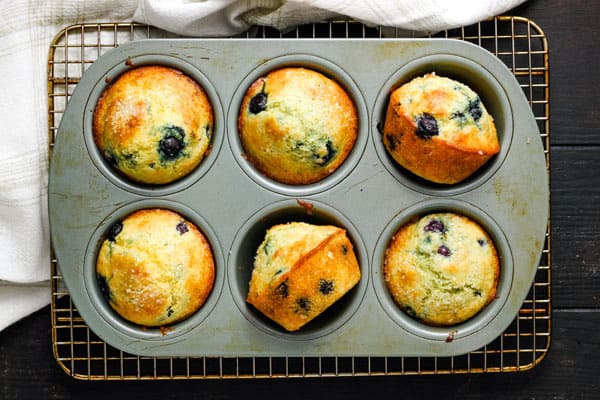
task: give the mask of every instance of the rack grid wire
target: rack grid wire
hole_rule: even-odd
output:
[[[477,350],[463,355],[444,357],[170,357],[146,357],[129,354],[114,348],[97,337],[81,318],[68,293],[55,258],[51,258],[51,321],[53,354],[59,366],[73,378],[85,380],[151,380],[332,377],[347,376],[378,376],[514,372],[532,369],[543,360],[550,348],[551,334],[551,280],[550,223],[549,217],[543,250],[532,285],[517,315],[508,328],[492,342]],[[545,154],[548,174],[550,169],[549,63],[547,39],[538,25],[525,17],[499,16],[473,25],[426,35],[430,38],[450,38],[464,40],[483,47],[504,62],[517,79],[531,107],[538,126]],[[86,69],[109,49],[134,40],[174,38],[178,36],[150,26],[134,23],[100,23],[69,26],[58,33],[50,45],[48,63],[48,119],[50,156],[63,114],[73,91]],[[370,27],[354,21],[341,19],[300,26],[286,33],[267,27],[256,27],[235,38],[320,38],[364,38],[423,37],[414,33],[386,27]]]

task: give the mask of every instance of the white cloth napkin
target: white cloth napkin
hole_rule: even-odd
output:
[[[49,303],[50,299],[50,243],[47,212],[48,140],[47,109],[47,61],[49,46],[52,39],[62,28],[75,23],[132,19],[138,0],[85,2],[76,0],[17,1],[0,0],[0,77],[2,90],[0,90],[0,330]]]
[[[199,0],[140,0],[134,19],[146,23],[183,35],[192,36],[219,36],[234,35],[244,31],[253,25],[261,25],[273,27],[283,31],[302,23],[316,22],[337,16],[346,16],[369,25],[382,25],[422,32],[432,32],[471,24],[502,13],[524,2],[525,0],[331,0]]]
[[[56,33],[70,24],[86,22],[114,22],[134,19],[179,34],[193,36],[228,36],[243,32],[253,25],[264,25],[284,30],[299,24],[313,22],[340,15],[350,17],[368,24],[391,26],[409,30],[435,31],[469,24],[506,11],[525,0],[372,0],[324,0],[320,1],[250,0],[129,0],[125,1],[107,0],[88,1],[76,0],[40,0],[22,1],[0,0],[0,74],[2,86],[0,93],[0,330],[49,303],[50,299],[49,279],[50,244],[47,209],[48,145],[47,107],[47,57],[49,44]]]

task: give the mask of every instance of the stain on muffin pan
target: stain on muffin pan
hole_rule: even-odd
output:
[[[517,81],[505,65],[487,51],[466,42],[442,39],[344,40],[295,40],[292,51],[288,40],[180,39],[133,42],[107,52],[89,67],[73,93],[61,122],[52,156],[49,183],[49,210],[53,248],[65,283],[82,318],[97,335],[111,345],[129,353],[154,356],[415,356],[444,356],[468,353],[496,339],[512,321],[528,292],[538,265],[547,226],[549,190],[544,152],[535,119]],[[214,109],[214,126],[209,153],[190,174],[174,182],[160,185],[140,184],[124,178],[97,149],[93,141],[92,118],[96,102],[108,85],[124,72],[141,65],[163,65],[178,69],[202,85]],[[251,82],[271,71],[283,67],[311,68],[338,82],[357,106],[358,136],[346,160],[327,178],[307,185],[281,184],[265,177],[245,159],[236,124],[242,99]],[[215,258],[215,285],[204,306],[187,319],[163,328],[144,328],[123,320],[107,305],[107,285],[96,277],[95,262],[102,241],[118,232],[110,230],[121,218],[137,210],[154,207],[174,210],[196,224],[210,242]],[[454,211],[471,217],[487,230],[500,255],[500,277],[496,298],[473,318],[449,327],[430,327],[410,317],[393,302],[382,279],[385,245],[405,220],[434,211]],[[405,172],[386,154],[380,130],[390,91],[410,79],[432,71],[468,84],[477,92],[497,124],[500,151],[469,179],[454,185],[433,185]],[[334,305],[296,332],[285,332],[245,302],[255,252],[270,225],[291,220],[337,225],[347,230],[361,268],[361,281]],[[180,156],[183,136],[171,128],[159,148],[165,157]],[[259,112],[269,104],[269,97],[253,100],[252,110]],[[440,249],[442,256],[453,249]]]

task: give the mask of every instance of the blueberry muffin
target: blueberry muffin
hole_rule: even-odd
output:
[[[386,285],[394,301],[409,315],[427,324],[438,326],[449,326],[463,322],[471,318],[495,298],[499,272],[499,261],[494,244],[488,235],[477,223],[466,217],[452,213],[437,213],[425,216],[402,227],[393,237],[386,252],[383,272]]]
[[[344,161],[352,149],[356,140],[358,127],[358,117],[353,101],[339,84],[320,73],[310,69],[290,67],[273,71],[255,81],[248,89],[243,99],[238,119],[238,129],[245,156],[258,170],[268,177],[279,182],[292,185],[300,185],[313,183],[323,179],[335,171]]]
[[[93,136],[98,149],[107,162],[131,180],[146,184],[166,184],[180,179],[195,169],[206,155],[209,149],[213,133],[213,111],[212,106],[203,89],[198,83],[178,70],[162,66],[142,66],[128,71],[121,75],[103,92],[96,105],[93,116]]]
[[[97,258],[96,269],[98,283],[102,293],[112,308],[126,320],[139,325],[149,327],[160,327],[180,321],[190,316],[204,304],[213,287],[215,272],[213,257],[209,243],[197,227],[177,213],[163,209],[145,209],[133,213],[111,227],[106,238],[102,244]]]
[[[264,314],[288,331],[296,331],[319,315],[338,300],[359,282],[361,274],[352,244],[346,235],[345,230],[334,226],[320,226],[299,222],[271,226],[256,252],[247,301]]]
[[[471,175],[493,156],[499,152],[499,144],[494,121],[477,94],[467,86],[454,80],[431,73],[416,78],[392,91],[387,109],[383,131],[383,144],[389,153],[399,165],[420,177],[431,182],[443,184],[454,184],[462,181]]]

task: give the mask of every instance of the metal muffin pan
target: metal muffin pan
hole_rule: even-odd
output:
[[[53,248],[67,288],[81,316],[101,340],[132,354],[159,356],[445,356],[468,353],[497,338],[513,320],[529,290],[542,251],[548,218],[549,185],[543,149],[535,119],[517,81],[505,65],[484,49],[462,41],[443,39],[336,40],[162,39],[128,43],[106,53],[87,70],[72,95],[61,122],[51,160],[49,184],[49,210]],[[131,182],[116,173],[100,155],[92,140],[91,117],[98,97],[111,82],[127,69],[148,64],[174,66],[198,81],[205,89],[214,107],[214,137],[209,155],[192,174],[174,183],[155,187]],[[270,70],[287,66],[302,66],[318,70],[339,82],[353,98],[359,114],[359,137],[346,162],[328,178],[308,186],[291,186],[269,180],[254,169],[244,157],[237,130],[237,116],[245,89],[252,81]],[[216,261],[216,283],[205,305],[189,319],[162,329],[138,327],[120,318],[103,299],[95,277],[95,260],[101,242],[112,224],[135,210],[154,207],[169,208],[197,224],[210,242]],[[382,263],[386,246],[394,232],[413,216],[440,211],[453,211],[471,217],[488,231],[500,253],[501,269],[497,298],[471,320],[452,327],[430,327],[408,317],[393,302],[383,283]],[[390,89],[431,70],[464,82],[477,92],[496,121],[502,151],[465,182],[448,186],[429,183],[398,167],[384,149],[378,127],[382,125]],[[286,332],[245,302],[254,254],[267,228],[277,223],[300,220],[344,227],[354,245],[363,275],[359,284],[327,311],[297,332]]]

